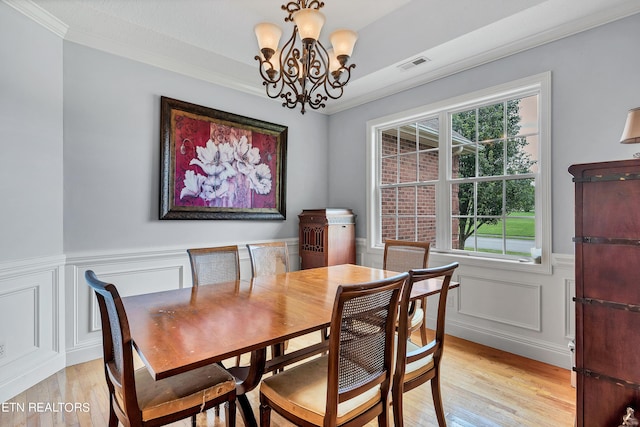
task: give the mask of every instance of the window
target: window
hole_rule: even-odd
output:
[[[416,240],[430,240],[435,251],[468,256],[533,263],[539,250],[548,255],[550,248],[550,210],[549,171],[548,110],[550,77],[548,73],[374,121],[368,122],[370,171],[369,178],[370,209],[369,234],[371,247],[381,247],[385,239]]]

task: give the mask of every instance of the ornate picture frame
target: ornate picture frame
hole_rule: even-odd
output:
[[[161,96],[161,200],[160,219],[286,220],[286,171],[287,127]]]

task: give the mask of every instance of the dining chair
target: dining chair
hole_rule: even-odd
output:
[[[236,387],[235,378],[219,365],[212,364],[159,380],[154,380],[146,368],[134,369],[132,342],[126,311],[116,286],[100,281],[92,270],[85,272],[85,278],[89,286],[95,291],[101,315],[104,366],[110,401],[109,418],[109,427],[116,427],[119,422],[126,426],[158,426],[168,424],[192,416],[192,426],[196,425],[195,415],[219,404],[225,404],[227,426],[234,427],[236,415]]]
[[[191,267],[192,279],[193,286],[206,285],[213,285],[226,282],[240,280],[240,270],[238,248],[236,245],[225,246],[187,249]],[[241,355],[236,356],[235,367],[240,365]],[[214,414],[219,415],[219,409],[216,405]]]
[[[247,244],[252,270],[252,276],[255,277],[266,275],[285,273],[290,271],[288,250],[286,242],[267,242],[269,243],[251,244]]]
[[[442,359],[445,334],[445,320],[448,292],[452,276],[459,263],[452,263],[441,267],[411,270],[404,289],[400,305],[397,352],[397,360],[393,379],[392,400],[395,427],[403,427],[403,393],[430,381],[434,406],[439,427],[446,427],[440,388],[440,364]],[[408,314],[410,303],[410,296],[414,283],[426,280],[432,278],[442,278],[443,282],[439,297],[437,321],[434,339],[428,343],[418,346],[410,341],[409,318]]]
[[[260,386],[260,422],[262,427],[269,427],[272,410],[298,426],[360,426],[377,417],[379,426],[389,426],[389,394],[393,369],[396,318],[400,294],[409,273],[402,273],[389,278],[366,283],[339,286],[334,300],[328,353],[263,380]]]
[[[288,250],[286,242],[267,242],[269,243],[247,244],[247,248],[249,253],[253,277],[285,273],[290,271]],[[272,345],[272,356],[275,357],[284,354],[285,349],[288,345],[288,342]]]
[[[383,262],[383,269],[400,272],[406,272],[412,269],[427,268],[430,248],[430,242],[421,242],[396,240],[386,239],[385,244]],[[410,333],[420,329],[420,334],[423,345],[428,343],[426,317],[426,297],[417,301],[413,301],[410,306],[409,314],[410,322]]]

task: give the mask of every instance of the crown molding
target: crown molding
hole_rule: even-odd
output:
[[[59,37],[64,39],[67,33],[69,26],[30,0],[1,0],[6,4],[34,21],[46,29],[50,31]]]
[[[187,62],[184,58],[178,58],[118,41],[110,38],[79,31],[69,31],[66,40],[75,43],[149,65],[197,79],[257,96],[263,96],[262,86],[248,84],[244,79],[235,77],[235,74],[225,74],[204,68],[196,64]],[[202,56],[208,53],[202,50]],[[191,45],[190,49],[197,49]]]
[[[321,114],[330,115],[410,89],[533,48],[591,29],[640,12],[640,6],[637,0],[631,0],[597,12],[593,12],[569,22],[482,52],[470,55],[460,60],[439,65],[437,59],[431,62],[431,66],[420,73],[399,74],[397,65],[407,61],[404,60],[351,82],[347,87],[344,96],[338,100],[333,100],[324,109],[315,111]],[[70,30],[66,24],[30,0],[0,0],[60,37],[66,40],[187,76],[269,100],[258,80],[252,82],[247,76],[246,65],[230,61],[227,69],[211,70],[185,57],[180,58],[172,56],[171,51],[163,52],[74,29]],[[208,63],[221,63],[229,59],[218,56]],[[530,21],[540,21],[536,14],[544,16],[545,10],[538,10]],[[210,52],[202,51],[200,56],[215,55]],[[421,53],[430,58],[429,50]],[[187,50],[198,49],[189,45]]]
[[[377,89],[373,83],[363,83],[363,94],[349,97],[347,93],[342,99],[326,107],[324,113],[330,115],[410,89],[497,60],[568,37],[636,14],[640,12],[640,4],[634,1],[609,8],[598,14],[593,13],[586,16],[539,33],[494,48],[449,64],[423,72],[410,78],[394,81],[390,81],[390,72],[395,72],[398,65],[405,63],[406,59],[369,75],[365,78],[378,81]],[[432,56],[429,52],[425,51],[415,55]],[[352,83],[351,88],[359,83],[357,80]],[[436,65],[438,61],[433,61],[431,65]],[[348,88],[344,90],[348,92]]]

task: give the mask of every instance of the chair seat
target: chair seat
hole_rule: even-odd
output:
[[[260,392],[276,405],[297,416],[319,426],[323,425],[326,406],[328,357],[322,356],[265,379],[261,383]],[[379,385],[358,396],[339,404],[338,409],[337,424],[339,425],[366,411],[380,401],[380,390]]]
[[[236,385],[234,377],[219,365],[213,364],[160,380],[154,380],[145,367],[135,371],[135,379],[138,401],[144,421],[158,418],[190,408],[201,406],[206,402],[233,390]],[[116,393],[117,397],[121,400],[120,395]]]

